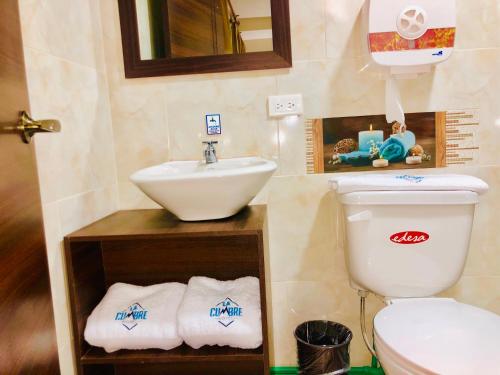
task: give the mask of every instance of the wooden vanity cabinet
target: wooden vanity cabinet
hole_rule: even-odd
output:
[[[248,375],[269,374],[269,361],[264,254],[264,239],[266,212],[266,206],[251,206],[232,218],[209,222],[188,223],[180,221],[166,211],[157,209],[151,210],[120,211],[65,237],[65,254],[71,309],[71,317],[78,374],[83,375],[157,375]],[[222,280],[231,280],[245,276],[254,276],[260,279],[263,345],[256,350],[245,350],[226,347],[205,347],[195,350],[185,345],[170,351],[154,350],[123,350],[108,354],[103,349],[90,346],[84,341],[83,334],[87,318],[103,297],[108,287],[117,282],[145,285],[168,282],[187,282],[193,276],[206,276]]]

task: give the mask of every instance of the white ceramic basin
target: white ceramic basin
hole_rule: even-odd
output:
[[[207,164],[196,161],[186,161],[170,162],[140,170],[130,176],[131,180],[149,197],[184,221],[194,221],[220,219],[234,215],[249,203],[262,188],[277,168],[276,163],[257,157],[249,157],[245,158],[223,159],[213,164]]]

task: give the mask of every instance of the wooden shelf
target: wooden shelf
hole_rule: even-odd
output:
[[[154,209],[119,211],[101,220],[72,233],[65,238],[71,242],[113,240],[127,240],[165,238],[179,236],[183,237],[190,236],[208,236],[212,237],[223,236],[238,236],[248,234],[256,234],[262,230],[266,214],[266,206],[250,206],[231,218],[212,221],[192,222],[182,222],[172,214],[164,210]]]
[[[266,206],[253,206],[228,219],[203,222],[183,222],[163,209],[119,211],[65,237],[65,257],[70,298],[72,325],[78,375],[269,375],[269,366],[264,251]],[[82,337],[88,316],[104,296],[107,289],[117,281],[137,285],[149,285],[168,282],[178,282],[187,283],[192,276],[206,276],[221,280],[232,280],[246,276],[259,277],[260,285],[263,346],[254,350],[245,350],[226,347],[205,347],[195,350],[185,345],[170,351],[154,350],[123,350],[107,354],[103,349],[90,346]]]
[[[252,350],[246,350],[227,347],[203,347],[199,349],[193,349],[184,344],[183,345],[170,351],[156,350],[139,350],[135,351],[127,350],[122,350],[112,353],[107,353],[101,348],[90,347],[86,353],[81,358],[82,364],[107,364],[148,363],[196,362],[224,362],[247,361],[263,361],[263,352],[262,347]]]

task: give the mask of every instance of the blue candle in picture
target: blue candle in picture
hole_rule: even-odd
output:
[[[358,134],[359,147],[359,151],[370,151],[371,145],[372,147],[372,142],[380,146],[383,142],[383,130],[373,130],[373,125],[370,124],[370,131],[360,131]]]

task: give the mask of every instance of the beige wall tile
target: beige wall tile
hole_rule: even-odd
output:
[[[308,60],[323,59],[326,55],[325,32],[325,0],[310,0],[306,1],[300,0],[290,0],[290,13],[292,48],[293,59],[296,61],[303,60]]]
[[[333,212],[331,208],[332,195],[328,192],[327,179],[323,176],[275,177],[270,183],[268,199],[268,207],[271,277],[271,281],[311,280],[318,281],[330,279],[335,268],[335,260],[333,255],[335,251],[333,216]]]
[[[337,59],[349,57],[356,57],[365,55],[363,40],[364,36],[362,30],[362,18],[361,16],[364,0],[326,0],[326,41],[327,57],[333,59]]]
[[[116,85],[125,84],[128,82],[125,78],[121,37],[121,32],[119,18],[118,1],[98,1],[101,14],[102,33],[104,49],[105,62],[108,80],[111,88],[112,88]],[[139,80],[131,80],[133,82],[142,84],[149,79],[143,79]],[[113,91],[111,90],[111,95]]]
[[[19,2],[22,21],[23,42],[25,46],[104,72],[104,59],[101,29],[101,23],[100,11],[95,0],[73,0],[69,2],[65,0],[38,1],[34,0],[22,0]]]
[[[120,198],[122,203],[121,208],[133,207],[143,203],[150,206],[153,204],[135,185],[130,182],[129,177],[133,172],[143,168],[168,161],[170,156],[168,125],[164,95],[164,87],[157,85],[139,86],[132,84],[124,85],[113,91],[111,98],[113,117],[113,125],[115,137],[115,147]]]
[[[268,304],[271,311],[271,318],[268,324],[270,331],[270,358],[272,366],[292,366],[296,365],[295,356],[296,355],[293,338],[293,327],[291,326],[289,318],[290,314],[287,301],[287,286],[285,282],[271,282],[271,294],[269,298]]]
[[[280,167],[279,172],[280,175],[304,175],[306,170],[305,159],[306,150],[305,149],[305,139],[304,116],[290,116],[279,120],[278,123],[278,133],[279,147],[278,151],[279,157],[279,163]]]
[[[457,0],[457,37],[456,41],[458,49],[468,49],[500,47],[500,34],[496,26],[500,21],[500,3],[496,0],[479,0],[475,1],[469,0]]]
[[[115,162],[107,86],[105,76],[95,70],[28,48],[25,52],[26,66],[32,114],[33,118],[55,118],[61,121],[62,131],[56,134],[40,134],[35,137],[42,201],[48,203],[86,191],[103,187],[116,182]]]
[[[495,50],[483,50],[479,51],[455,51],[449,60],[436,66],[434,71],[415,80],[400,80],[400,87],[405,111],[412,112],[426,110],[443,110],[459,108],[472,108],[479,107],[481,103],[481,97],[485,92],[490,84],[490,80],[495,71],[492,58],[496,52]]]
[[[363,58],[347,58],[339,60],[308,61],[295,63],[289,75],[278,76],[278,89],[280,94],[285,94],[293,92],[302,93],[304,97],[304,104],[305,118],[321,118],[339,116],[347,116],[384,113],[383,93],[384,83],[374,74],[365,70],[366,62]]]
[[[26,68],[32,116],[39,119],[55,118],[61,121],[62,131],[57,134],[40,134],[35,137],[35,146],[44,216],[44,223],[61,372],[69,375],[75,373],[62,242],[63,236],[116,210],[118,206],[117,178],[108,85],[104,64],[104,55],[98,2],[82,0],[69,2],[59,0],[48,2],[22,0],[20,4]]]
[[[166,86],[166,103],[168,110],[168,118],[170,138],[171,156],[172,160],[184,160],[188,159],[201,160],[202,156],[202,148],[201,141],[207,139],[205,123],[205,114],[220,113],[222,117],[222,136],[213,138],[219,140],[218,155],[223,158],[258,155],[269,158],[277,157],[277,146],[275,138],[277,123],[267,118],[266,105],[267,96],[276,93],[276,81],[274,77],[250,77],[206,80],[169,82]]]
[[[117,189],[115,185],[111,185],[102,189],[94,190],[71,197],[66,198],[58,202],[59,212],[61,223],[61,231],[64,236],[91,223],[111,214],[117,210]]]
[[[497,192],[500,187],[500,167],[492,167],[490,168],[477,168],[475,171],[471,170],[465,171],[479,177],[485,181],[490,185],[490,190],[480,198],[480,203],[476,209],[475,218],[467,264],[464,271],[464,276],[481,276],[496,277],[500,276],[500,258],[497,251],[500,247],[500,238],[497,227],[497,215],[500,210],[500,203]]]
[[[70,317],[68,307],[68,292],[66,280],[66,273],[64,263],[64,254],[63,249],[61,227],[58,206],[57,202],[43,205],[43,215],[49,272],[51,281],[51,290],[54,309],[54,318],[56,326],[56,331],[61,374],[70,374],[74,372],[74,354],[72,348],[72,337],[70,325]]]
[[[460,302],[473,305],[493,312],[500,315],[500,277],[472,277],[464,276],[454,287],[442,294],[442,296],[454,298]]]

